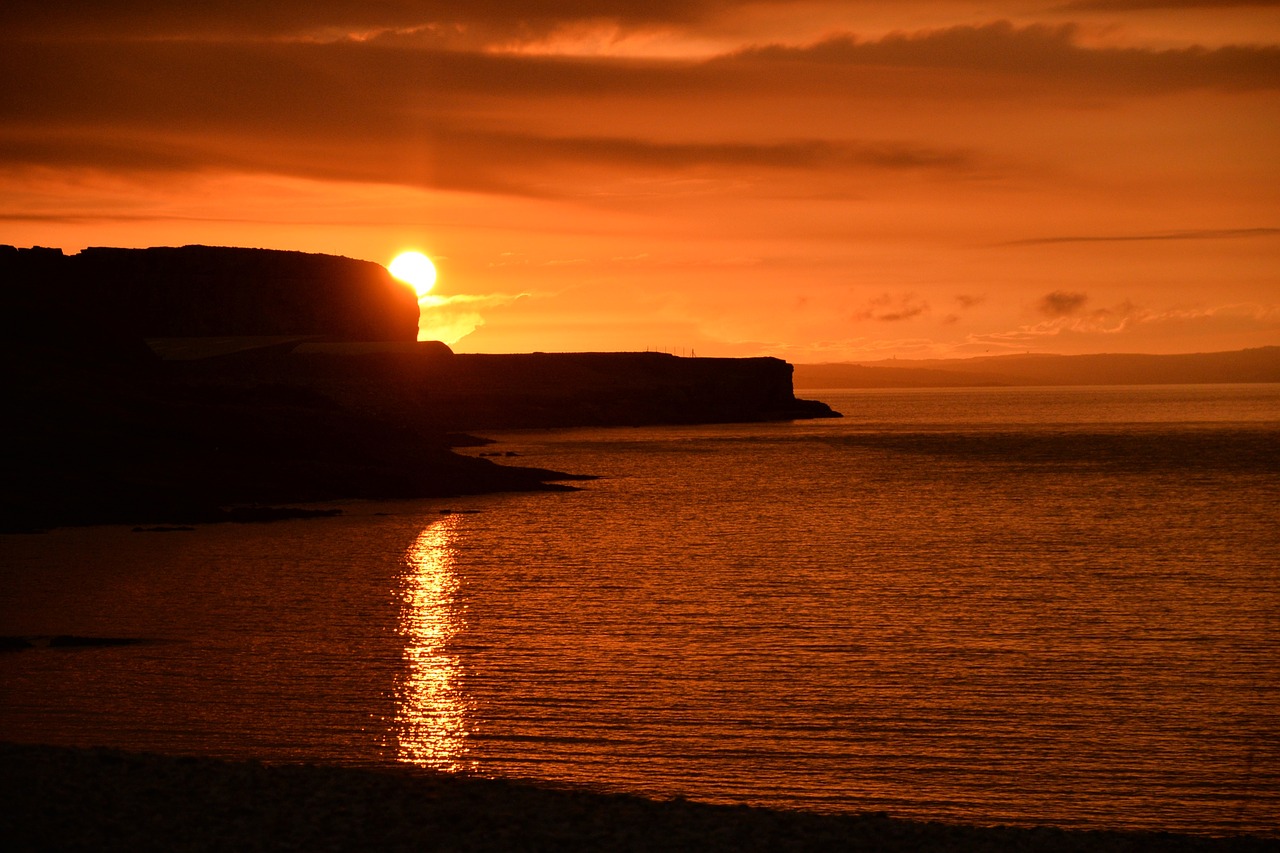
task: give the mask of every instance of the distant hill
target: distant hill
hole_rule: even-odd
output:
[[[1028,354],[960,359],[898,360],[852,363],[799,364],[794,367],[794,386],[799,389],[1023,386],[1064,385],[1112,385],[1280,382],[1280,345],[1237,351],[1175,355],[1107,354],[1069,356]]]

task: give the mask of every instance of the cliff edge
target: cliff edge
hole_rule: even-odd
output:
[[[136,342],[143,338],[174,337],[300,335],[340,341],[413,341],[417,338],[419,310],[415,293],[376,263],[335,256],[285,251],[192,245],[141,249],[89,248],[70,256],[57,249],[0,247],[0,319],[6,337],[58,343],[105,357],[141,354]]]
[[[243,364],[240,369],[257,380],[308,388],[347,407],[397,421],[419,423],[438,430],[465,430],[751,422],[840,416],[823,403],[796,399],[792,386],[792,365],[777,358],[684,358],[662,353],[591,353],[453,354],[441,346],[421,342],[414,349],[397,345],[372,351],[337,345],[301,344],[286,354],[264,352],[256,365]]]

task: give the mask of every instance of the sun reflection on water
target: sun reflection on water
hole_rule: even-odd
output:
[[[405,656],[407,667],[397,688],[397,757],[400,761],[441,770],[458,771],[470,766],[466,760],[470,708],[461,687],[461,667],[459,657],[449,651],[449,643],[463,627],[463,619],[455,600],[459,585],[454,569],[455,543],[462,517],[453,514],[426,527],[406,553],[406,570],[402,578],[399,632],[406,639]]]

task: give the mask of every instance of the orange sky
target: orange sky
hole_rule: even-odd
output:
[[[641,0],[211,0],[194,9],[166,0],[120,0],[104,12],[93,0],[8,0],[0,13],[0,243],[62,247],[215,244],[319,251],[388,263],[397,250],[416,247],[434,257],[441,273],[434,300],[424,306],[424,332],[467,352],[661,349],[712,356],[778,355],[795,362],[1035,352],[1192,352],[1280,344],[1280,3],[1197,0],[899,0],[895,2]]]

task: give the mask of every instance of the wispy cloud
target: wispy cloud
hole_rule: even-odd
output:
[[[738,97],[756,110],[785,112],[796,98],[827,97],[833,111],[854,91],[871,98],[876,86],[856,75],[900,67],[899,83],[928,93],[939,75],[961,67],[983,73],[969,83],[1005,93],[1033,77],[1099,89],[1280,88],[1280,46],[1160,51],[1081,47],[1071,26],[1017,26],[1004,22],[861,41],[845,35],[805,47],[762,46],[705,62],[533,57],[432,49],[369,42],[311,43],[264,40],[195,41],[104,39],[69,44],[50,39],[8,42],[0,53],[0,164],[179,173],[215,169],[539,197],[599,193],[598,187],[574,185],[585,168],[627,170],[633,183],[649,175],[681,175],[699,169],[836,173],[881,172],[988,177],[996,170],[996,156],[943,135],[848,134],[816,120],[803,129],[763,121],[749,134],[727,112],[717,125],[701,118],[697,105]],[[572,4],[565,15],[607,13],[630,18],[679,18],[677,5],[583,3]],[[460,5],[378,3],[375,15],[457,14]],[[352,4],[334,2],[314,13],[314,20],[344,21],[362,15]],[[637,121],[627,112],[631,103],[648,103],[655,120]],[[553,3],[521,5],[533,17],[553,15]],[[599,122],[581,122],[577,111],[599,108]],[[1189,239],[1192,233],[1146,235],[1130,239]],[[1255,236],[1275,229],[1248,229],[1234,235]],[[243,6],[229,1],[215,7],[226,11]],[[684,118],[666,118],[680,104]]]
[[[1038,311],[1050,317],[1064,317],[1073,315],[1080,311],[1089,299],[1085,293],[1058,291],[1054,291],[1041,298],[1037,304]]]
[[[481,311],[488,308],[503,307],[530,297],[527,293],[513,294],[491,294],[485,295],[463,294],[442,296],[429,294],[420,298],[419,340],[438,340],[452,346],[484,325],[485,319]]]
[[[959,26],[908,34],[896,33],[875,41],[863,41],[852,35],[839,35],[809,46],[770,45],[750,48],[736,55],[736,60],[777,63],[817,63],[827,66],[830,73],[844,67],[900,67],[973,70],[1005,76],[1010,83],[1016,76],[1041,87],[1052,82],[1065,86],[1085,85],[1094,90],[1148,92],[1175,91],[1202,87],[1235,90],[1280,88],[1280,48],[1269,45],[1236,45],[1210,49],[1199,47],[1164,50],[1084,46],[1078,42],[1079,29],[1075,24],[1017,26],[1006,20],[979,26]]]
[[[430,32],[442,37],[495,40],[520,35],[531,39],[579,21],[608,21],[629,27],[688,23],[735,4],[721,0],[392,0],[383,3],[364,0],[273,0],[267,4],[237,0],[203,0],[199,3],[179,4],[153,0],[114,0],[110,4],[89,0],[61,0],[55,4],[33,0],[7,0],[0,13],[0,25],[15,34],[31,37],[52,34],[76,36],[97,35],[203,38],[253,37],[268,38],[366,37],[381,33]]]
[[[895,296],[885,293],[871,299],[854,312],[852,319],[856,321],[874,320],[881,322],[900,322],[917,317],[928,312],[929,304],[912,293]]]
[[[1062,11],[1124,11],[1170,9],[1220,9],[1280,6],[1280,0],[1073,0],[1055,7]]]
[[[1280,228],[1264,227],[1234,229],[1199,229],[1133,234],[1101,235],[1079,235],[1033,238],[1010,241],[998,244],[1002,246],[1025,246],[1070,243],[1124,242],[1202,240],[1275,237],[1280,235]]]
[[[1134,341],[1158,341],[1193,332],[1204,335],[1218,334],[1233,335],[1244,333],[1270,335],[1280,331],[1280,303],[1272,304],[1235,302],[1223,304],[1163,309],[1158,310],[1125,301],[1109,307],[1071,313],[1005,331],[969,334],[965,342],[971,346],[988,346],[1013,350],[1027,348],[1041,351],[1052,346],[1054,340],[1073,339],[1086,342],[1085,351],[1094,351],[1111,346],[1105,342],[1123,336]]]

